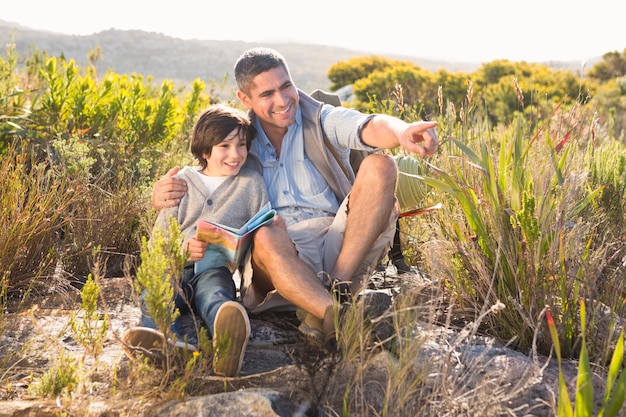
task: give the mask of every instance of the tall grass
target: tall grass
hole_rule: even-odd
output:
[[[556,105],[550,118],[534,128],[524,120],[524,113],[519,113],[515,123],[498,131],[499,140],[493,140],[494,133],[483,120],[473,120],[470,127],[463,121],[455,127],[444,122],[442,152],[432,162],[430,173],[423,179],[447,208],[439,212],[433,227],[437,236],[430,249],[429,268],[440,276],[462,311],[475,311],[467,320],[479,314],[483,306],[501,302],[506,305],[506,310],[484,322],[482,331],[503,340],[512,340],[519,350],[529,352],[536,334],[539,351],[548,354],[552,343],[539,316],[548,305],[557,311],[564,355],[574,357],[580,347],[577,305],[580,298],[588,299],[594,318],[589,330],[595,340],[613,339],[614,316],[623,314],[623,303],[604,288],[608,280],[610,287],[622,288],[615,276],[624,274],[619,265],[625,253],[620,238],[623,233],[624,183],[623,159],[626,151],[611,144],[610,138],[601,141],[595,136],[593,115],[575,101],[566,112]],[[604,346],[590,346],[591,357],[595,360],[608,356]],[[612,159],[602,157],[607,146],[613,151]],[[604,312],[607,305],[612,312],[607,316]]]
[[[38,162],[25,150],[19,151],[11,146],[0,161],[0,176],[4,179],[0,183],[0,268],[9,278],[6,289],[7,295],[24,295],[31,291],[44,292],[53,287],[62,290],[66,277],[56,271],[62,248],[63,235],[71,221],[71,207],[81,196],[80,190],[75,189],[73,180],[66,177],[58,177],[43,163]]]

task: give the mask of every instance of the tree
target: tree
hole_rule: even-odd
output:
[[[403,61],[392,60],[378,56],[367,56],[365,57],[353,58],[346,61],[341,61],[331,66],[326,75],[332,83],[330,89],[335,91],[342,87],[353,84],[358,80],[366,77],[370,74],[376,71],[381,71],[395,66],[404,64]]]
[[[587,74],[590,77],[598,80],[602,82],[611,80],[626,75],[626,49],[624,49],[621,54],[617,51],[609,52],[603,55],[603,60],[590,69]]]

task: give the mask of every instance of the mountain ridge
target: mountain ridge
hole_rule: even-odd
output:
[[[187,86],[197,77],[211,84],[212,94],[225,96],[228,100],[234,97],[235,85],[232,73],[233,65],[242,52],[252,47],[263,46],[274,48],[286,57],[295,85],[307,92],[318,88],[329,89],[330,82],[326,76],[327,71],[335,63],[362,56],[378,56],[412,62],[422,68],[432,71],[443,69],[452,72],[471,72],[481,67],[481,63],[436,61],[417,57],[392,54],[378,54],[344,48],[305,43],[279,42],[253,42],[218,40],[181,39],[156,32],[110,29],[87,35],[71,35],[28,28],[13,22],[8,22],[0,19],[0,39],[6,45],[12,42],[21,62],[35,50],[44,51],[50,56],[63,56],[68,59],[74,59],[79,66],[87,65],[89,53],[99,47],[101,52],[100,58],[96,63],[96,69],[101,73],[110,70],[120,74],[140,74],[145,77],[150,76],[159,83],[168,78],[178,86]],[[545,64],[555,69],[580,70],[580,62],[550,62]]]

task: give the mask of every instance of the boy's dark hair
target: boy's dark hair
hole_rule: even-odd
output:
[[[198,161],[203,169],[207,167],[207,161],[204,159],[203,154],[211,155],[212,147],[223,141],[233,130],[237,130],[238,135],[244,137],[246,141],[246,146],[249,151],[252,139],[256,136],[257,131],[250,121],[247,115],[244,111],[235,108],[220,104],[215,104],[204,110],[194,125],[191,142],[191,153]]]
[[[283,56],[276,51],[270,48],[258,47],[260,48],[253,48],[244,52],[238,59],[234,68],[234,75],[239,89],[246,94],[249,94],[252,81],[259,74],[270,70],[274,68],[281,67],[285,69],[290,78],[291,77],[287,63]]]

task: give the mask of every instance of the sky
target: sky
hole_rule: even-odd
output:
[[[303,42],[342,47],[373,54],[395,54],[455,62],[483,63],[499,59],[533,62],[587,60],[614,51],[622,52],[626,47],[626,27],[621,0],[594,0],[585,2],[573,0],[529,0],[513,2],[509,0],[436,0],[427,2],[419,0],[321,0],[272,2],[247,0],[206,0],[202,2],[190,0],[163,1],[159,0],[109,0],[96,2],[71,0],[13,0],[4,2],[0,10],[0,19],[31,28],[76,35],[88,35],[107,29],[140,30],[160,33],[182,39]]]

